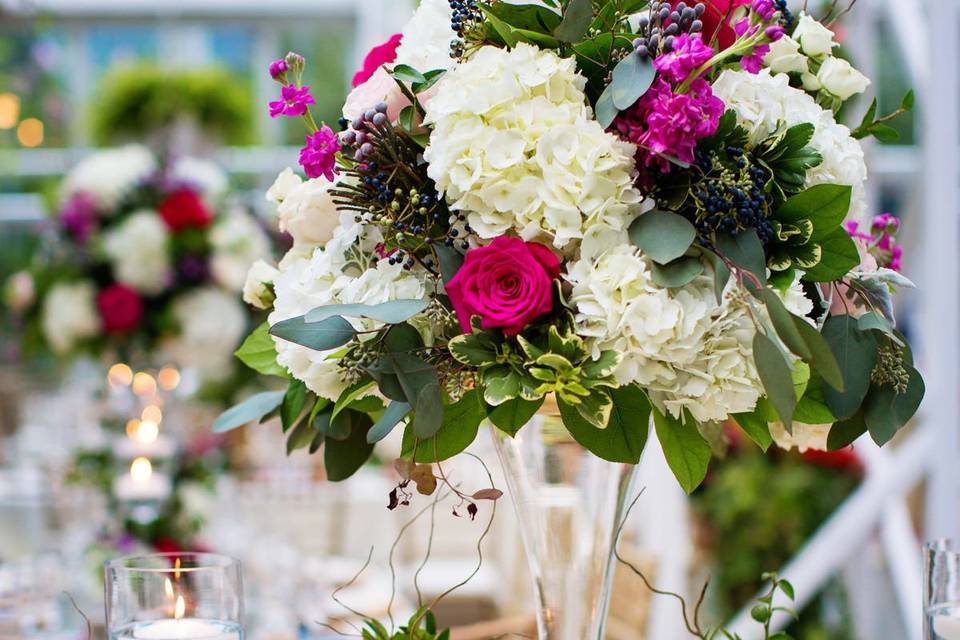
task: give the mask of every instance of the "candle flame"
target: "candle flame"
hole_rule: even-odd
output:
[[[154,395],[157,389],[157,382],[149,373],[143,372],[137,372],[132,379],[132,387],[133,391],[137,396],[146,397]]]
[[[181,558],[177,557],[175,561],[174,570],[174,576],[176,580],[179,580],[181,575]]]
[[[173,585],[169,578],[164,580],[164,592],[168,599],[174,599],[174,592]]]
[[[161,369],[158,373],[157,379],[161,388],[166,391],[172,391],[180,384],[181,376],[177,369],[168,366]]]
[[[143,409],[140,420],[153,422],[159,424],[162,420],[162,411],[158,405],[150,404]]]
[[[130,470],[130,474],[133,480],[140,483],[148,481],[152,475],[153,471],[151,461],[144,457],[138,457],[133,460]]]
[[[133,380],[133,372],[129,366],[123,363],[118,363],[111,366],[108,372],[108,381],[111,386],[117,388],[130,386]]]
[[[135,432],[135,439],[143,444],[151,444],[157,440],[159,433],[159,427],[156,422],[148,420],[143,420],[138,425]]]
[[[176,602],[174,612],[174,618],[178,620],[183,619],[185,612],[185,603],[182,595],[177,595]]]

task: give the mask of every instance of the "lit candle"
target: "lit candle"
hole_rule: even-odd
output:
[[[937,637],[943,640],[960,640],[960,618],[953,617],[945,615],[937,615],[933,617],[933,629]]]
[[[135,501],[164,500],[170,495],[172,488],[171,480],[166,474],[154,473],[149,459],[142,457],[138,457],[131,462],[130,472],[117,477],[114,481],[113,486],[114,495],[120,500]]]
[[[173,619],[166,619],[153,621],[141,624],[134,628],[131,638],[141,640],[240,640],[240,634],[238,630],[229,625],[215,621],[184,617],[185,611],[185,603],[182,595],[177,595]]]
[[[156,459],[167,459],[173,456],[176,446],[173,440],[159,433],[159,427],[156,422],[145,420],[131,420],[127,426],[127,437],[119,439],[113,445],[114,456],[120,459],[130,459],[138,457],[146,457]]]

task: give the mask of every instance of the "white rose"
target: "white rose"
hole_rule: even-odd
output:
[[[84,281],[73,283],[60,283],[53,286],[44,300],[42,313],[41,326],[45,338],[55,353],[64,354],[72,350],[79,341],[96,336],[100,330],[100,321],[95,302],[96,292],[93,283]]]
[[[871,81],[863,74],[851,66],[849,62],[840,58],[830,57],[825,60],[818,71],[817,78],[822,87],[842,100],[848,100],[851,96],[864,92]]]
[[[323,176],[305,181],[290,190],[278,207],[279,225],[280,230],[290,233],[296,244],[322,246],[331,238],[334,230],[339,223],[339,213],[329,191],[336,183],[330,183]]]
[[[803,73],[801,77],[803,89],[809,92],[815,92],[821,90],[821,85],[815,74],[808,72]]]
[[[247,275],[243,290],[243,300],[247,303],[256,308],[264,310],[269,309],[273,300],[270,287],[280,271],[263,260],[258,260],[251,267]]]
[[[241,291],[246,280],[247,271],[255,261],[270,257],[270,242],[264,231],[254,218],[241,209],[232,210],[211,228],[209,239],[212,250],[210,266],[214,280],[231,291]]]
[[[146,294],[157,294],[168,286],[171,274],[168,240],[169,233],[166,225],[157,213],[151,210],[142,210],[134,213],[105,234],[103,242],[104,251],[111,261],[116,280]]]
[[[293,189],[300,185],[304,181],[288,167],[279,174],[273,184],[266,192],[266,199],[275,204],[280,204]]]
[[[769,45],[770,49],[762,61],[775,73],[808,72],[808,61],[806,56],[801,53],[799,43],[787,35]]]
[[[804,53],[813,57],[829,55],[835,45],[833,39],[834,33],[821,23],[804,13],[800,17],[798,24],[792,35],[793,39],[799,42]]]
[[[8,281],[5,293],[5,301],[8,307],[15,312],[21,312],[34,303],[36,293],[34,279],[30,273],[26,271],[19,271],[11,276]]]

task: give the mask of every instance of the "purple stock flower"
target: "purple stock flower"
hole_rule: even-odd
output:
[[[209,266],[205,257],[197,255],[192,255],[188,254],[181,257],[177,264],[177,272],[183,282],[195,284],[207,281],[209,274]]]
[[[325,125],[316,132],[306,136],[306,146],[300,150],[299,161],[309,179],[322,176],[332,182],[336,173],[336,154],[340,151],[341,145],[338,137],[329,126]]]
[[[665,173],[671,170],[671,157],[691,164],[695,159],[695,149],[698,141],[715,133],[721,116],[724,111],[724,102],[713,95],[710,84],[701,78],[691,84],[689,93],[677,94],[665,78],[658,78],[640,100],[630,109],[621,113],[613,123],[622,138],[638,145],[638,154],[646,166],[655,166]]]
[[[298,117],[306,114],[308,110],[309,105],[315,104],[315,100],[310,93],[310,86],[297,87],[294,85],[284,85],[281,91],[281,99],[269,103],[271,117],[275,118],[281,115],[294,117]]]
[[[775,42],[779,40],[783,37],[785,32],[783,26],[779,25],[772,25],[767,27],[765,31],[765,35],[770,42]]]
[[[891,213],[882,213],[884,214],[877,215],[872,222],[872,229],[877,230],[884,230],[891,229],[894,231],[898,230],[900,226],[900,220]]]
[[[758,74],[762,67],[763,59],[770,50],[769,44],[760,44],[755,46],[751,54],[742,57],[740,61],[741,67],[746,71],[752,74]]]
[[[772,18],[776,9],[772,0],[753,0],[752,7],[753,12],[765,21],[769,22]]]
[[[659,72],[673,82],[683,82],[690,72],[709,60],[713,54],[713,48],[703,43],[699,33],[691,35],[685,33],[675,37],[673,43],[672,50],[657,57],[653,64]]]
[[[280,80],[284,77],[288,70],[287,62],[283,59],[279,59],[272,62],[269,66],[269,72],[272,78],[276,80]]]
[[[96,226],[97,220],[96,206],[92,197],[86,193],[78,192],[71,196],[60,213],[60,221],[72,239],[81,244],[86,243]]]

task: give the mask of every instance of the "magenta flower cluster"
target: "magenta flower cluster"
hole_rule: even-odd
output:
[[[324,125],[316,132],[306,136],[306,146],[300,150],[299,162],[309,178],[325,177],[329,181],[333,182],[336,172],[336,155],[341,149],[339,138],[328,125]]]
[[[870,252],[876,259],[879,266],[886,267],[895,271],[901,271],[903,252],[902,247],[896,244],[895,237],[900,227],[900,220],[888,212],[877,216],[872,221],[869,233],[859,230],[859,223],[853,220],[845,222],[845,228],[851,237],[864,243]]]
[[[700,32],[692,35],[684,33],[674,39],[671,52],[659,56],[653,63],[654,68],[663,76],[675,83],[679,83],[685,80],[691,71],[696,69],[708,61],[713,55],[713,49],[702,42]]]
[[[755,74],[759,73],[762,67],[763,59],[770,50],[769,43],[778,41],[784,34],[784,28],[779,24],[769,24],[774,18],[776,14],[776,7],[772,0],[754,0],[751,6],[752,15],[759,18],[759,22],[753,22],[750,16],[741,19],[734,26],[734,31],[739,38],[748,38],[756,36],[762,28],[765,40],[755,44],[748,54],[741,57],[740,63],[742,68],[750,73]]]
[[[315,100],[310,93],[310,87],[306,86],[298,87],[292,84],[283,86],[281,90],[281,99],[269,102],[270,116],[274,118],[282,115],[284,116],[297,117],[305,115],[308,111],[309,105],[315,104]]]
[[[712,88],[706,80],[698,79],[693,82],[688,93],[675,93],[673,87],[661,76],[631,109],[622,112],[614,122],[613,126],[623,138],[638,145],[638,155],[646,167],[656,167],[665,173],[670,171],[672,158],[688,163],[694,162],[696,146],[699,140],[714,134],[725,108],[723,101],[713,95]]]

